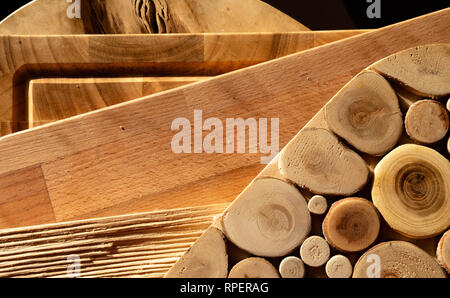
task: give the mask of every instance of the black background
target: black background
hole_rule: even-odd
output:
[[[359,29],[364,29],[377,28],[448,7],[449,0],[431,0],[421,1],[399,0],[381,0],[381,19],[369,19],[366,14],[367,7],[371,4],[365,0],[261,0],[277,8],[313,30]],[[0,5],[0,19],[3,19],[15,10],[31,1],[28,0],[19,0],[7,1],[3,0]]]

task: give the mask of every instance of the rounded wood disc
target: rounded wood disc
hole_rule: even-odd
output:
[[[428,238],[438,235],[448,228],[450,224],[450,162],[435,150],[419,145],[408,144],[397,147],[379,162],[374,171],[375,175],[372,191],[372,199],[374,204],[388,224],[396,231],[410,238]]]
[[[323,232],[330,245],[341,251],[350,252],[354,252],[362,250],[368,247],[377,239],[380,229],[380,220],[376,209],[370,201],[362,198],[347,198],[338,201],[332,205],[323,222]]]
[[[292,185],[283,181],[272,178],[262,178],[254,181],[225,212],[222,219],[222,224],[224,232],[230,241],[240,248],[257,256],[270,257],[284,256],[298,247],[309,234],[311,227],[311,218],[308,210],[306,201],[299,191]]]
[[[436,253],[439,263],[445,268],[448,273],[450,273],[450,230],[447,230],[441,238],[438,244]]]
[[[378,73],[371,71],[365,71],[359,74],[340,91],[325,107],[325,112],[327,123],[330,129],[360,151],[373,155],[379,156],[384,154],[394,147],[398,141],[403,131],[403,121],[398,99],[394,90],[386,79]]]
[[[342,255],[336,255],[331,258],[327,263],[325,267],[327,276],[330,278],[350,278],[352,275],[353,268],[351,263],[349,259],[346,257]]]
[[[288,257],[287,257],[282,260],[279,266],[279,270],[282,278],[303,278],[305,274],[305,267],[303,262],[300,258],[292,256]]]
[[[248,258],[241,261],[235,265],[233,267],[230,271],[228,278],[280,278],[278,271],[271,263],[264,259],[256,257],[251,257],[253,258]]]
[[[449,120],[447,112],[442,104],[434,100],[421,100],[412,105],[407,112],[405,119],[405,128],[408,135],[415,141],[426,144],[431,144],[439,141],[444,138],[447,133],[449,126]]]
[[[325,264],[329,260],[330,254],[330,248],[326,240],[321,237],[317,236],[311,236],[303,242],[300,248],[300,254],[301,258],[306,265],[313,267],[319,267]]]
[[[353,277],[358,278],[442,278],[446,277],[445,273],[436,261],[424,251],[418,247],[408,242],[400,241],[383,242],[375,246],[364,253],[357,262],[354,269]]]
[[[321,215],[325,213],[328,207],[328,203],[326,198],[320,195],[315,195],[309,200],[308,204],[308,208],[310,212],[314,214]]]
[[[278,163],[279,169],[283,177],[295,183],[301,187],[309,189],[313,193],[323,195],[351,195],[362,189],[367,182],[369,173],[367,164],[357,153],[343,145],[334,134],[325,129],[311,128],[303,130],[282,150]]]

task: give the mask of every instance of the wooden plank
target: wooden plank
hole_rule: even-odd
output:
[[[137,205],[142,210],[151,210],[161,203],[160,196],[171,198],[164,201],[165,209],[203,204],[202,197],[188,197],[191,189],[202,191],[203,185],[215,185],[204,196],[217,203],[230,201],[242,190],[220,176],[231,172],[235,175],[257,174],[264,166],[260,164],[260,154],[174,154],[171,149],[171,124],[174,119],[184,116],[193,123],[193,109],[203,109],[203,118],[216,117],[222,120],[229,117],[256,118],[263,117],[280,119],[280,145],[284,146],[313,115],[348,81],[357,73],[375,61],[403,49],[423,44],[449,41],[450,28],[444,25],[450,17],[450,9],[441,11],[314,49],[265,63],[161,94],[143,98],[6,137],[0,138],[0,174],[41,163],[57,221],[79,218],[92,215],[105,216],[134,212]],[[47,43],[52,43],[52,37],[48,37]],[[18,43],[9,42],[11,48]],[[224,197],[223,193],[235,195]]]
[[[138,98],[178,87],[208,78],[206,77],[140,77],[136,78],[95,78],[77,79],[69,78],[41,79],[31,80],[29,84],[28,101],[28,110],[29,116],[28,120],[30,127],[34,127],[43,122],[48,123],[81,114]]]
[[[27,227],[7,230],[0,230],[0,277],[67,277],[67,271],[70,264],[67,259],[69,255],[77,255],[80,259],[80,271],[81,277],[107,277],[111,275],[119,277],[143,276],[161,277],[176,261],[198,238],[207,226],[211,224],[213,218],[219,214],[226,208],[227,204],[218,204],[200,207],[161,211],[128,215],[123,216]]]
[[[221,34],[144,35],[69,36],[3,36],[2,71],[0,79],[0,122],[10,122],[12,128],[4,134],[28,128],[27,86],[30,80],[41,78],[96,77],[191,76],[214,76],[307,49],[319,45],[322,40],[338,39],[351,34],[360,34],[361,31],[344,32],[336,31],[327,32]]]
[[[67,11],[74,12],[69,7],[74,5],[66,1],[54,0],[34,0],[12,14],[0,23],[0,34],[45,35],[86,34],[128,34],[151,33],[183,33],[228,32],[290,32],[305,31],[309,29],[297,21],[259,0],[249,0],[242,2],[231,0],[217,0],[213,2],[200,0],[171,0],[163,1],[135,0],[131,1],[115,0],[103,1],[81,0],[81,18],[69,18]],[[150,9],[147,5],[153,5],[154,9]],[[147,8],[142,11],[139,7]]]

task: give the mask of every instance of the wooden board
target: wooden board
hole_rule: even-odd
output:
[[[30,80],[42,78],[74,78],[137,77],[156,76],[173,77],[214,76],[307,49],[332,41],[362,33],[359,31],[322,31],[324,32],[221,34],[197,34],[159,35],[57,36],[46,37],[40,36],[4,36],[2,48],[5,49],[1,66],[4,70],[0,78],[0,122],[2,126],[2,135],[28,128],[28,107],[27,88]],[[131,92],[126,98],[134,98],[134,85],[130,83]],[[122,93],[128,93],[125,79],[122,84]],[[105,93],[102,100],[106,102],[110,101]],[[57,119],[65,118],[64,110]],[[61,93],[54,96],[61,97],[67,96]],[[152,88],[160,88],[156,82]],[[67,92],[64,88],[57,92]],[[38,53],[33,49],[40,49]]]
[[[165,208],[174,208],[232,201],[264,166],[260,164],[260,154],[174,154],[171,149],[171,123],[175,118],[185,117],[193,122],[193,109],[203,109],[203,118],[212,117],[224,118],[275,117],[280,118],[280,145],[284,146],[328,100],[335,93],[356,74],[375,61],[403,49],[418,45],[449,40],[450,29],[446,24],[450,17],[450,9],[441,11],[331,44],[197,83],[185,87],[129,102],[26,131],[0,139],[0,174],[3,181],[22,175],[31,175],[35,168],[41,169],[47,188],[40,191],[25,185],[10,192],[8,182],[2,189],[2,200],[7,202],[18,201],[28,198],[32,190],[42,195],[42,202],[36,201],[34,210],[25,210],[18,215],[16,208],[0,208],[2,227],[41,223],[34,218],[36,212],[49,215],[57,221],[114,215]],[[17,50],[18,40],[4,37],[3,43],[14,53],[22,53],[17,59],[22,61],[29,51]],[[22,41],[23,45],[32,44],[35,49],[40,41],[29,38]],[[34,58],[48,57],[45,51],[34,52]],[[51,48],[55,40],[49,36],[44,43]],[[137,61],[125,55],[124,61]],[[95,49],[104,48],[97,42]],[[192,49],[188,44],[184,44],[187,49]]]
[[[128,215],[109,218],[103,218],[5,230],[0,230],[0,278],[20,278],[67,277],[68,268],[72,263],[66,259],[71,255],[77,255],[80,259],[80,277],[161,277],[176,261],[198,238],[212,222],[214,217],[220,214],[228,204],[219,204],[193,208],[189,208]]]
[[[312,118],[287,144],[282,150],[280,154],[275,157],[270,164],[257,174],[251,182],[242,189],[242,191],[220,216],[219,215],[211,226],[222,231],[224,235],[227,235],[226,230],[224,227],[226,224],[224,219],[235,206],[243,206],[241,201],[248,201],[252,198],[264,197],[266,200],[270,200],[269,190],[265,189],[255,190],[258,188],[257,183],[269,178],[274,178],[279,181],[284,181],[288,185],[294,185],[308,202],[314,195],[319,194],[307,189],[307,187],[301,186],[286,178],[280,170],[283,166],[280,160],[282,159],[281,155],[289,150],[292,155],[294,151],[299,156],[303,155],[307,156],[307,150],[301,151],[299,141],[301,139],[309,142],[307,146],[314,146],[310,143],[315,142],[320,143],[322,147],[328,150],[337,144],[329,145],[330,139],[320,139],[312,140],[308,138],[301,138],[312,130],[326,131],[333,136],[333,131],[329,126],[329,122],[327,122],[326,110],[327,106],[332,105],[342,90],[330,99]],[[381,215],[381,225],[379,235],[371,247],[380,243],[388,241],[404,241],[412,243],[425,251],[434,258],[436,258],[436,250],[439,240],[443,233],[443,232],[436,236],[436,235],[424,238],[409,237],[391,228]],[[358,155],[362,157],[364,161],[367,165],[372,177],[373,177],[375,167],[385,155],[379,156],[375,156],[364,153],[355,149],[355,147],[345,147],[345,150],[340,149],[339,151],[341,155],[339,157],[346,160],[348,157],[344,151],[346,150]],[[326,240],[330,243],[329,239],[324,236],[323,226],[325,215],[315,215],[311,214],[311,232],[307,235],[314,236],[318,236]],[[233,240],[225,236],[226,242],[231,248],[228,249],[228,259],[233,262],[230,264],[228,269],[231,269],[233,265],[240,261],[254,255],[250,253],[243,253],[239,249],[241,256],[235,254],[235,246],[239,245],[236,243],[231,244]],[[309,161],[314,170],[305,170],[300,173],[295,174],[299,176],[316,176],[312,179],[320,181],[321,180],[317,176],[322,176],[320,172],[313,173],[317,168],[321,171],[329,166],[322,167],[323,160],[318,161],[310,159]],[[350,197],[358,197],[367,199],[372,202],[371,192],[373,179],[371,177],[365,184],[363,188],[354,191]],[[325,270],[325,266],[306,266],[306,277],[310,278],[313,277],[319,277],[323,278],[327,277]],[[354,252],[334,250],[335,255],[341,254],[345,255],[351,261],[352,267],[366,250],[361,250]],[[416,144],[416,142],[410,138],[408,136],[404,130],[399,139],[395,144],[394,148],[406,144]],[[278,266],[279,262],[285,257],[293,255],[298,255],[299,251],[297,246],[296,250],[285,256],[267,257],[265,259],[271,262],[274,266]],[[448,153],[442,143],[437,143],[435,144],[426,145],[448,158]],[[349,196],[347,196],[341,194],[337,195],[327,195],[327,201],[331,204]],[[270,215],[274,217],[270,219],[275,222],[292,214],[287,212],[285,214],[280,211],[283,215],[277,218],[274,213]],[[381,60],[369,66],[360,73],[375,70],[377,63],[380,63],[384,60]],[[392,91],[395,88],[400,88],[397,81],[386,77],[392,87]],[[346,87],[352,84],[360,84],[354,89],[363,88],[361,82],[354,82],[354,78],[346,84]],[[389,61],[385,64],[395,64],[395,59],[389,59],[392,57],[386,56],[384,61]],[[353,171],[357,171],[356,168],[351,168],[343,175],[349,175],[347,177],[351,177]],[[262,231],[257,231],[263,235],[266,233],[267,236],[269,230],[264,230],[259,226],[260,222],[258,221],[258,227]],[[433,183],[440,184],[434,180],[442,179],[446,177],[444,176],[437,178],[434,176],[428,181],[433,181]],[[411,262],[423,265],[425,263],[411,257]],[[443,204],[435,197],[429,200],[435,199],[434,204],[441,206],[440,208],[446,208],[438,204]],[[239,214],[235,215],[237,217],[244,217],[245,211],[241,208]],[[401,272],[403,269],[387,268],[385,272],[390,272],[389,270]],[[327,154],[322,152],[320,155],[314,155],[314,158],[323,157],[327,156]],[[336,166],[332,166],[333,170],[344,172],[344,170]],[[274,199],[274,203],[277,208],[283,208],[283,205],[276,205],[277,203]],[[345,178],[342,180],[335,183],[337,184],[344,184]],[[189,251],[195,251],[193,248],[199,243],[197,241]],[[352,101],[355,102],[363,99],[355,97]],[[446,218],[439,218],[439,221],[445,223]],[[264,217],[271,213],[264,214],[261,207],[260,211]],[[276,225],[274,225],[273,229],[284,229]],[[427,98],[425,95],[421,96],[414,95],[418,98]],[[429,188],[421,191],[428,192],[432,187],[428,186]],[[396,265],[398,266],[402,266],[403,259]],[[448,99],[448,94],[447,94],[440,99]],[[216,251],[212,250],[208,252],[214,255]],[[343,138],[339,138],[339,143],[344,142]],[[277,240],[281,241],[287,233]],[[194,260],[196,259],[196,255],[190,255]],[[257,221],[256,219],[251,219],[247,222]],[[408,272],[414,277],[415,272]],[[243,205],[247,207],[253,205],[245,204]],[[276,237],[274,237],[269,242],[273,242]],[[190,268],[184,268],[188,273]],[[450,39],[446,39],[446,43],[450,42]],[[255,193],[259,193],[259,196],[255,197]],[[440,57],[444,60],[449,57]],[[288,148],[293,145],[295,149]],[[448,185],[448,180],[443,186]],[[426,194],[421,197],[426,199]],[[241,223],[247,221],[235,221]],[[173,275],[169,277],[174,277],[179,275]],[[421,179],[426,179],[422,175]],[[293,230],[293,226],[288,227]],[[204,266],[209,266],[206,264],[201,264]],[[338,99],[343,100],[342,96]],[[206,278],[209,276],[203,276],[202,277]],[[423,59],[423,57],[419,57],[419,59]],[[398,100],[395,96],[394,100]],[[252,195],[248,194],[252,191]],[[335,140],[338,140],[337,135]],[[444,270],[442,273],[445,276]],[[349,93],[345,93],[344,94],[349,95]],[[436,274],[434,272],[430,275]],[[415,207],[420,210],[416,205]],[[274,191],[272,188],[270,191]],[[444,200],[446,199],[444,194]],[[350,221],[352,219],[346,219]],[[201,277],[196,275],[196,277]]]
[[[54,0],[34,0],[9,16],[0,23],[0,34],[45,35],[80,34],[128,34],[151,33],[199,33],[214,32],[218,33],[229,32],[287,32],[306,31],[308,28],[274,8],[258,0],[237,1],[229,0],[204,1],[200,0],[166,0],[162,1],[140,0],[125,1],[121,0],[96,1],[90,0],[80,0],[81,18],[69,18],[67,12],[71,4],[66,1]],[[147,10],[140,10],[143,6]]]
[[[145,96],[150,95],[206,79],[207,77],[139,77],[137,78],[95,78],[77,79],[71,78],[41,79],[31,80],[29,84],[28,99],[28,121],[30,128],[40,124],[52,122],[124,102]]]

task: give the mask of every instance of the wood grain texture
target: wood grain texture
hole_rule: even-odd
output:
[[[404,264],[396,263],[388,264],[389,270],[399,270],[398,278],[407,276],[414,277],[421,276],[423,267],[428,261],[432,261],[434,268],[427,271],[433,277],[446,277],[437,266],[437,262],[433,258],[436,254],[436,245],[440,235],[445,232],[445,227],[448,227],[449,214],[446,210],[449,201],[448,196],[442,195],[443,196],[432,195],[433,187],[443,181],[449,181],[444,176],[449,172],[438,169],[429,171],[433,176],[429,183],[423,174],[417,175],[422,192],[426,194],[430,193],[432,197],[430,205],[436,207],[436,210],[444,214],[437,220],[432,221],[438,228],[432,226],[433,232],[425,235],[427,237],[416,237],[416,235],[407,234],[393,226],[389,219],[384,213],[382,209],[376,204],[376,197],[374,191],[379,184],[376,180],[377,174],[377,168],[375,171],[375,181],[368,183],[358,192],[358,196],[363,195],[369,197],[372,190],[372,199],[377,209],[367,200],[362,198],[349,198],[335,202],[330,209],[324,220],[313,221],[312,232],[313,236],[305,240],[300,247],[300,253],[303,261],[309,266],[307,276],[312,277],[320,277],[323,272],[313,270],[312,267],[318,267],[323,265],[326,261],[316,264],[308,262],[310,256],[304,253],[317,252],[320,244],[314,243],[315,249],[308,248],[310,238],[322,241],[324,246],[328,246],[327,242],[334,246],[338,250],[349,252],[355,252],[368,247],[374,242],[386,241],[392,239],[399,241],[407,240],[406,244],[411,246],[418,245],[423,251],[421,257],[416,256],[409,258],[403,258],[410,268],[404,272],[396,267],[399,264],[401,269]],[[254,179],[237,197],[215,222],[214,226],[219,227],[233,244],[247,251],[252,252],[251,250],[243,246],[227,233],[227,214],[247,201],[247,194],[250,190],[255,191],[259,191],[258,198],[264,198],[264,201],[273,191],[274,187],[269,191],[260,186],[262,181],[266,180],[270,177],[284,180],[286,182],[291,182],[310,197],[318,192],[313,191],[311,193],[296,181],[291,180],[291,178],[283,173],[284,166],[281,162],[286,154],[304,156],[298,144],[304,135],[313,130],[322,130],[329,131],[330,129],[326,120],[326,116],[327,108],[331,105],[350,89],[355,87],[351,84],[356,84],[361,88],[357,80],[352,79],[349,83],[336,94],[325,105],[297,134],[283,149],[279,155],[264,169],[257,175]],[[356,240],[355,235],[368,228],[363,226],[373,221],[372,225],[373,231],[359,235],[357,237],[370,235],[370,240],[365,238],[363,247],[350,249],[337,246],[335,240],[330,233],[329,228],[330,221],[336,214],[337,208],[350,207],[343,204],[366,204],[366,207],[358,206],[355,210],[351,211],[356,205],[347,210],[341,209],[345,214],[338,215],[343,218],[340,223],[335,223],[338,227],[340,236],[346,234],[345,227],[348,225],[357,232],[351,236],[352,240],[342,242],[347,244],[356,241]],[[390,164],[402,166],[403,161],[408,166],[414,167],[416,163],[433,164],[433,160],[432,152],[440,158],[438,164],[448,168],[449,163],[447,159],[442,156],[437,152],[445,150],[438,146],[433,148],[422,147],[423,153],[427,158],[418,159],[416,156],[408,161],[401,157],[393,158]],[[418,219],[420,228],[423,228],[423,224],[431,213],[425,208],[429,205],[414,205],[417,201],[402,210],[413,210],[418,212],[412,216],[405,216],[406,220],[398,223],[400,226],[405,227],[409,226],[411,221]],[[373,170],[373,165],[378,163],[378,168],[388,156],[402,150],[406,150],[406,147],[421,147],[417,145],[411,145],[414,141],[406,136],[406,132],[403,132],[401,143],[408,143],[409,145],[403,145],[399,146],[384,157],[372,157],[365,155],[360,151],[354,151],[355,154],[363,154],[369,167]],[[320,171],[320,167],[322,163],[329,164],[329,162],[319,155],[319,158],[310,158],[312,161],[311,168],[315,169],[318,174],[314,178],[317,182],[324,176]],[[253,224],[260,224],[258,216],[247,216],[249,211],[253,211],[252,208],[243,209],[236,217],[236,220],[247,220]],[[387,61],[395,61],[395,55],[390,55],[361,71],[356,77],[363,73],[374,70],[379,63],[384,63]],[[448,47],[448,42],[443,44],[431,45],[412,48],[425,53],[431,52],[437,47]],[[355,215],[360,216],[369,210],[363,211],[364,208],[370,208],[370,215],[371,219],[350,219],[354,215],[349,214],[356,210]],[[265,220],[271,220],[281,225],[279,215],[274,212]],[[389,202],[395,195],[400,197],[399,190],[390,189],[392,191],[386,193]],[[409,187],[408,183],[414,184],[418,181],[409,182],[401,181],[402,186],[408,190],[413,189],[413,187]],[[348,174],[342,174],[340,180],[344,181],[353,174],[351,169]],[[322,252],[314,256],[315,262],[319,256],[326,256],[327,252]],[[325,138],[316,137],[316,143],[323,143]],[[445,60],[448,58],[448,52],[438,58]],[[354,113],[364,113],[363,108],[361,110],[355,109]],[[418,155],[420,150],[415,148],[411,151]],[[381,224],[377,210],[383,215]],[[279,208],[282,204],[274,204],[272,208]],[[274,258],[269,260],[273,263],[278,263],[277,259]],[[423,54],[420,58],[425,60],[429,57]],[[357,102],[362,98],[356,96],[353,100]],[[381,183],[381,185],[388,186],[392,185],[392,183]],[[265,256],[265,254],[258,252],[255,256]],[[391,97],[390,100],[397,102],[397,97]],[[403,172],[408,174],[413,171],[409,169]],[[355,254],[348,254],[353,258],[358,256]],[[304,140],[307,143],[312,144],[312,141]],[[424,184],[420,184],[424,178],[426,182]],[[397,173],[391,170],[386,173]],[[413,192],[419,193],[415,187]],[[436,193],[441,195],[443,190]],[[390,85],[396,82],[391,80]],[[402,196],[399,201],[405,200]],[[293,217],[284,216],[284,219]],[[322,240],[323,235],[327,240]],[[363,260],[362,264],[368,264]],[[230,256],[231,260],[236,257]],[[259,230],[263,231],[260,225]],[[448,187],[443,187],[443,189],[448,189]],[[419,215],[420,211],[425,211]],[[366,112],[367,115],[372,112]],[[369,254],[371,250],[365,253]],[[360,272],[366,272],[365,269]],[[447,97],[448,93],[443,96]],[[291,164],[295,164],[294,160]],[[423,200],[419,202],[423,204]],[[249,222],[246,226],[250,226]],[[323,228],[322,232],[319,228]],[[321,146],[326,148],[326,145]]]
[[[43,78],[106,78],[161,76],[170,77],[214,76],[311,48],[320,45],[323,38],[339,40],[351,33],[355,35],[362,31],[327,31],[323,32],[234,34],[191,34],[169,35],[61,36],[3,36],[0,47],[3,51],[0,67],[3,71],[0,77],[0,121],[6,124],[2,126],[3,134],[6,134],[28,128],[29,107],[27,95],[29,80]],[[155,84],[154,88],[158,89],[160,84]]]
[[[28,120],[30,127],[34,127],[43,122],[48,123],[81,114],[145,96],[150,95],[208,78],[206,77],[139,77],[137,78],[90,78],[82,79],[64,78],[31,80],[29,84],[28,101],[28,110],[29,116]]]
[[[69,18],[67,14],[68,9],[71,4],[66,1],[54,0],[34,0],[12,14],[0,23],[0,34],[60,35],[65,34],[128,34],[151,33],[171,33],[238,32],[284,32],[309,30],[304,25],[263,2],[258,0],[237,1],[229,0],[206,1],[200,0],[111,0],[105,1],[93,0],[81,0],[81,18]]]
[[[71,255],[77,255],[80,259],[80,277],[162,277],[168,270],[187,250],[200,236],[205,229],[212,223],[214,217],[221,213],[228,204],[217,204],[199,207],[134,214],[123,216],[27,227],[7,230],[0,230],[0,277],[26,277],[30,278],[53,277],[67,277],[68,266],[74,263],[66,259]]]
[[[245,180],[250,181],[264,166],[260,164],[260,154],[190,154],[178,155],[173,153],[170,147],[172,133],[170,129],[172,120],[178,117],[186,117],[192,121],[194,109],[203,109],[203,117],[280,118],[280,145],[284,146],[337,91],[355,75],[370,64],[384,57],[406,48],[432,42],[448,41],[450,29],[443,21],[450,18],[450,9],[442,11],[338,42],[214,78],[158,95],[154,95],[26,131],[0,139],[0,153],[5,157],[0,160],[0,173],[6,173],[41,163],[55,215],[57,221],[95,216],[108,216],[143,210],[149,211],[159,207],[170,208],[229,202],[241,191]],[[133,58],[123,52],[121,58],[126,62],[138,60],[152,52],[133,49],[142,55]],[[231,173],[244,179],[222,179]],[[102,49],[105,44],[97,41],[95,49]],[[47,37],[46,44],[54,41],[52,37]],[[7,44],[11,47],[17,46],[17,41]],[[29,38],[21,44],[33,42]],[[202,195],[190,196],[196,192]],[[1,210],[6,213],[15,210]],[[185,43],[187,49],[194,50]]]

